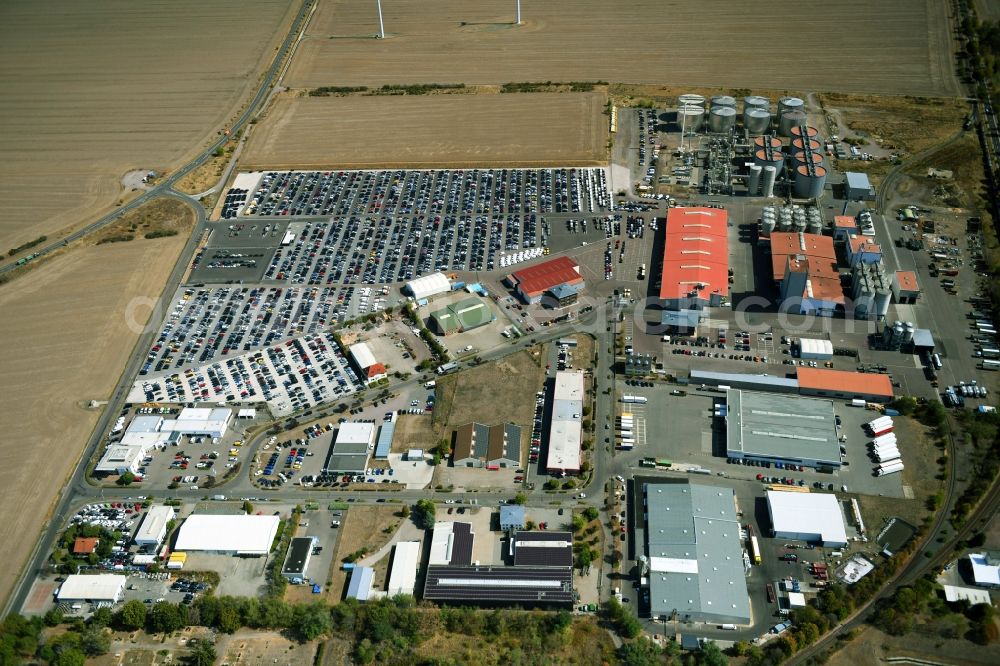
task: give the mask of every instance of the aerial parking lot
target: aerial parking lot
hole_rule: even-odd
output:
[[[329,332],[292,339],[280,344],[210,363],[186,368],[182,373],[165,374],[155,378],[141,378],[134,383],[128,399],[132,403],[152,402],[181,403],[211,402],[252,403],[266,402],[276,417],[352,394],[363,386]]]

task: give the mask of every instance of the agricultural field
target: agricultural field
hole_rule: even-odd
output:
[[[121,177],[132,168],[168,171],[192,156],[228,123],[256,85],[301,3],[291,0],[176,0],[170,3],[105,0],[98,2],[12,0],[0,9],[0,127],[0,152],[5,158],[0,164],[0,248],[4,251],[45,234],[52,238],[65,229],[81,226],[113,208],[124,196]]]
[[[869,2],[865,0],[810,4],[806,11],[794,0],[762,0],[743,12],[725,0],[665,4],[656,0],[632,0],[612,3],[595,0],[569,0],[557,3],[523,3],[523,25],[514,26],[514,2],[470,3],[459,0],[443,0],[433,3],[384,3],[385,40],[373,39],[378,29],[375,9],[371,4],[334,0],[320,6],[284,83],[294,88],[421,83],[499,84],[526,81],[594,81],[843,91],[887,94],[954,95],[959,91],[951,60],[949,4],[932,0]]]
[[[606,96],[598,92],[567,93],[395,96],[282,97],[274,102],[265,119],[254,127],[241,161],[242,168],[362,168],[374,166],[406,167],[521,166],[562,164],[595,165],[605,161],[609,119],[603,114]]]
[[[172,237],[83,247],[47,261],[33,270],[30,279],[19,279],[0,287],[0,337],[4,342],[0,356],[0,394],[8,397],[8,406],[0,415],[0,428],[6,435],[0,443],[0,454],[6,462],[0,518],[7,534],[20,536],[0,541],[0,559],[9,563],[0,574],[0,599],[7,597],[41,530],[53,500],[77,462],[101,411],[87,408],[90,400],[107,400],[138,336],[126,323],[131,318],[141,326],[149,314],[149,307],[133,307],[141,299],[157,299],[186,239],[184,234]]]

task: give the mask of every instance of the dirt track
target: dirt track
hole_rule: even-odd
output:
[[[763,0],[746,6],[726,0],[691,2],[573,0],[545,3],[523,2],[523,26],[512,26],[514,3],[470,3],[463,0],[383,3],[387,39],[371,39],[377,30],[375,12],[369,4],[345,0],[331,0],[321,6],[285,82],[292,87],[380,85],[388,83],[463,82],[469,84],[498,84],[506,82],[596,80],[615,82],[929,95],[954,95],[959,89],[953,73],[947,3],[930,0],[849,0],[804,5],[794,0]]]
[[[0,560],[8,564],[0,570],[0,600],[6,599],[27,556],[33,548],[61,484],[73,470],[100,412],[85,408],[91,399],[106,400],[123,368],[138,335],[125,326],[131,300],[137,297],[157,298],[186,238],[186,234],[174,237],[86,247],[52,259],[20,279],[0,288],[0,393],[6,400],[0,415],[0,456],[5,462],[0,519],[3,528],[0,543]],[[150,310],[138,307],[133,314],[143,324]]]
[[[0,11],[0,136],[0,251],[84,223],[111,209],[122,196],[120,177],[133,168],[169,169],[191,155],[231,119],[237,105],[250,93],[273,54],[273,44],[284,35],[299,3],[293,0],[173,0],[169,3],[104,0],[100,2],[9,0]]]
[[[602,93],[518,94],[397,96],[305,97],[279,99],[253,131],[241,162],[243,168],[297,168],[394,166],[405,167],[444,166],[520,166],[561,164],[590,165],[604,161],[608,131],[608,117],[602,114],[606,98]]]

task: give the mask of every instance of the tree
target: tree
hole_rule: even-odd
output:
[[[254,513],[254,505],[248,500],[244,500],[243,505],[242,505],[244,513],[249,515]]]
[[[168,602],[159,602],[154,605],[148,615],[149,625],[151,632],[156,633],[168,633],[185,626],[186,620],[178,606]]]
[[[111,642],[109,633],[102,627],[91,626],[85,629],[80,638],[80,649],[88,656],[97,656],[105,654],[109,651]]]
[[[213,643],[207,640],[199,640],[187,657],[186,662],[192,666],[212,666],[217,658],[217,654]]]
[[[86,660],[86,655],[77,647],[61,650],[50,663],[53,666],[85,666]]]
[[[433,527],[436,516],[436,506],[431,500],[425,499],[421,499],[414,505],[411,516],[415,525],[423,529],[429,529]]]
[[[403,505],[400,509],[399,516],[403,518],[409,518],[411,514],[411,508],[407,505]]]
[[[700,663],[709,666],[726,666],[728,661],[714,641],[707,641],[702,644],[700,659]]]
[[[134,599],[125,603],[117,615],[116,623],[125,630],[132,631],[140,629],[146,625],[147,611],[146,607],[141,601]]]
[[[559,485],[559,481],[554,478],[545,481],[544,488],[547,490],[554,490],[558,489]]]
[[[581,514],[577,514],[572,517],[571,521],[571,525],[574,532],[581,532],[586,525],[586,520]]]
[[[586,520],[591,521],[596,520],[599,515],[598,509],[595,507],[588,507],[583,511],[583,515]]]
[[[661,657],[663,652],[661,647],[646,637],[642,637],[637,640],[623,644],[619,651],[622,666],[656,666],[662,663]]]
[[[313,604],[296,606],[293,617],[293,630],[304,642],[311,641],[330,631],[332,625],[329,608],[322,601]]]
[[[135,475],[131,471],[127,471],[120,476],[116,483],[122,486],[128,486],[132,484],[135,480]]]
[[[514,504],[524,506],[527,502],[528,497],[527,497],[526,493],[522,492],[518,492],[514,498]]]

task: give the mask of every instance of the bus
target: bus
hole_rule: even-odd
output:
[[[643,458],[640,462],[640,466],[647,467],[656,467],[656,459],[647,457],[648,458]]]
[[[644,404],[647,402],[647,398],[643,396],[623,395],[620,401],[624,403],[629,403]]]
[[[754,564],[759,566],[762,562],[761,552],[759,547],[758,540],[756,536],[751,536],[749,544],[750,546],[750,554]]]
[[[657,467],[664,467],[668,468],[672,467],[672,461],[668,459],[658,459],[655,463]]]

